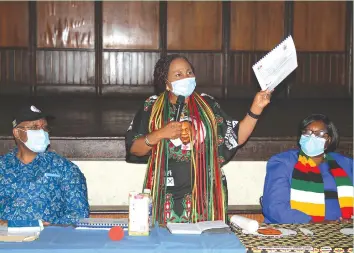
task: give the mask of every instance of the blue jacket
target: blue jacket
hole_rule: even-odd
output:
[[[17,149],[3,156],[0,156],[0,219],[9,220],[36,220],[40,219],[53,224],[71,224],[75,223],[81,218],[88,217],[89,211],[86,180],[83,174],[75,164],[53,152],[38,153],[34,160],[28,164],[24,164],[16,157]]]
[[[299,150],[290,150],[271,157],[267,164],[267,169],[263,193],[262,205],[263,213],[265,217],[265,223],[282,223],[286,224],[299,223],[307,223],[311,220],[310,216],[300,211],[290,208],[290,195],[292,175],[294,167],[298,160],[298,154]],[[337,220],[341,217],[341,213],[338,200],[334,199],[325,199],[325,220]],[[335,180],[329,171],[329,167],[327,163],[323,163],[319,166],[323,179],[325,190],[337,191]],[[337,153],[329,153],[346,172],[353,182],[353,159],[341,155]]]

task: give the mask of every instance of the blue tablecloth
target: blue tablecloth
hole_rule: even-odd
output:
[[[76,230],[71,227],[47,227],[42,231],[38,240],[32,242],[12,243],[7,242],[0,243],[0,252],[9,252],[13,253],[20,252],[22,253],[27,252],[31,253],[40,252],[81,253],[100,252],[104,253],[113,252],[162,252],[166,253],[171,252],[185,253],[192,252],[199,252],[244,253],[247,251],[235,234],[213,234],[191,235],[173,235],[163,228],[154,228],[149,236],[128,236],[127,232],[122,240],[118,241],[113,241],[109,239],[107,230]]]

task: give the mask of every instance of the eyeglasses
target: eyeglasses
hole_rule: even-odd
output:
[[[317,137],[323,138],[327,139],[328,137],[328,132],[324,130],[312,131],[314,130],[309,129],[306,129],[302,130],[302,135],[307,136],[309,136],[313,134],[314,135]]]
[[[20,129],[31,130],[39,130],[43,129],[44,131],[49,133],[49,131],[50,133],[52,129],[48,126],[42,126],[44,127],[36,126],[33,126],[29,127],[16,127]]]

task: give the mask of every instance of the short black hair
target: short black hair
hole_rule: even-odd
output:
[[[172,61],[179,58],[183,59],[188,62],[192,69],[193,73],[195,73],[194,67],[191,63],[185,56],[177,54],[171,54],[160,58],[155,65],[153,77],[154,78],[153,83],[159,93],[163,92],[164,91],[166,86],[166,82],[170,65]]]
[[[329,143],[325,152],[333,152],[337,147],[339,143],[339,134],[337,129],[333,122],[325,115],[321,114],[312,114],[303,119],[299,126],[299,139],[301,136],[302,132],[307,126],[316,121],[321,121],[326,125],[326,129],[328,133],[328,134],[331,138],[330,143]]]

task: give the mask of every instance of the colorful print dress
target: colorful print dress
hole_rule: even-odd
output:
[[[187,106],[184,106],[181,116],[182,128],[181,138],[173,140],[168,140],[168,169],[165,178],[167,187],[164,205],[164,222],[189,222],[191,213],[191,194],[194,177],[191,171],[191,147],[190,134],[198,135],[196,128],[191,121]],[[216,118],[218,134],[218,160],[220,167],[229,162],[236,153],[237,147],[238,121],[233,120],[223,112],[219,105],[212,96],[201,94],[202,98],[209,104]],[[146,100],[141,108],[136,114],[127,131],[126,136],[126,153],[127,151],[126,161],[132,163],[147,163],[150,154],[142,157],[138,157],[133,155],[129,152],[134,140],[149,133],[149,121],[152,107],[158,96],[151,96]],[[176,112],[176,106],[169,102],[169,119],[173,122]],[[222,176],[223,187],[226,197],[225,210],[227,210],[227,183],[224,173]],[[206,135],[199,133],[202,142]]]

